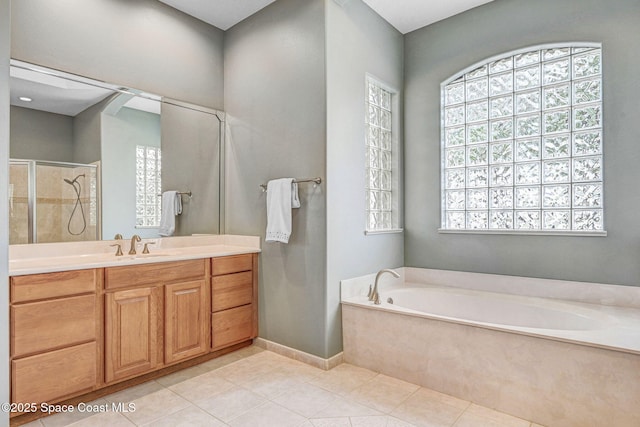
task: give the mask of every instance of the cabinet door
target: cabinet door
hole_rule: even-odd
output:
[[[114,292],[105,294],[106,301],[105,314],[105,345],[106,367],[105,372],[106,382],[122,379],[156,369],[162,354],[160,347],[162,340],[159,324],[162,306],[161,301],[162,296],[160,287],[144,288]]]
[[[169,364],[198,355],[206,353],[208,349],[208,314],[207,281],[203,280],[165,285],[165,363]]]
[[[253,338],[253,306],[251,304],[218,312],[212,314],[212,349],[215,350],[223,348],[233,344]]]
[[[11,362],[12,402],[19,403],[49,403],[58,401],[62,398],[82,392],[88,392],[94,389],[97,380],[96,343],[91,342],[75,346],[14,360]]]

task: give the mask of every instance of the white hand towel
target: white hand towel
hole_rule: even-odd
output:
[[[177,191],[167,191],[162,194],[162,205],[161,218],[159,230],[159,236],[172,236],[175,230],[175,216],[182,213],[182,203],[181,198]]]
[[[267,185],[267,217],[266,242],[275,242],[288,243],[292,229],[292,219],[291,210],[295,203],[299,206],[299,200],[297,200],[297,191],[293,192],[294,178],[282,178],[269,181]]]

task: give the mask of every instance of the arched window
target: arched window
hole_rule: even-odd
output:
[[[600,44],[580,44],[549,45],[513,52],[489,59],[457,74],[442,84],[441,112],[442,194],[442,231],[480,230],[502,232],[603,232],[602,58]]]

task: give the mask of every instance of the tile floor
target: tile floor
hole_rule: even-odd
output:
[[[108,406],[114,403],[135,404],[135,412],[61,413],[27,424],[28,427],[59,427],[63,426],[86,427],[152,426],[157,427],[197,426],[210,427],[228,426],[237,427],[399,427],[422,426],[489,427],[541,427],[520,419],[406,382],[348,364],[343,364],[329,371],[324,371],[259,348],[251,346],[213,360],[102,398],[90,404]]]

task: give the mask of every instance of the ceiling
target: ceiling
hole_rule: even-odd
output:
[[[10,70],[10,105],[26,108],[74,117],[78,114],[109,96],[125,89],[112,85],[91,80],[83,77],[52,70],[15,60],[12,60]],[[138,93],[142,96],[132,96],[123,106],[156,114],[160,114],[159,96],[146,93]]]
[[[404,34],[493,0],[362,0],[397,29]],[[270,4],[276,0],[158,0],[223,30],[227,29]],[[333,0],[340,4],[346,4],[349,0]]]

